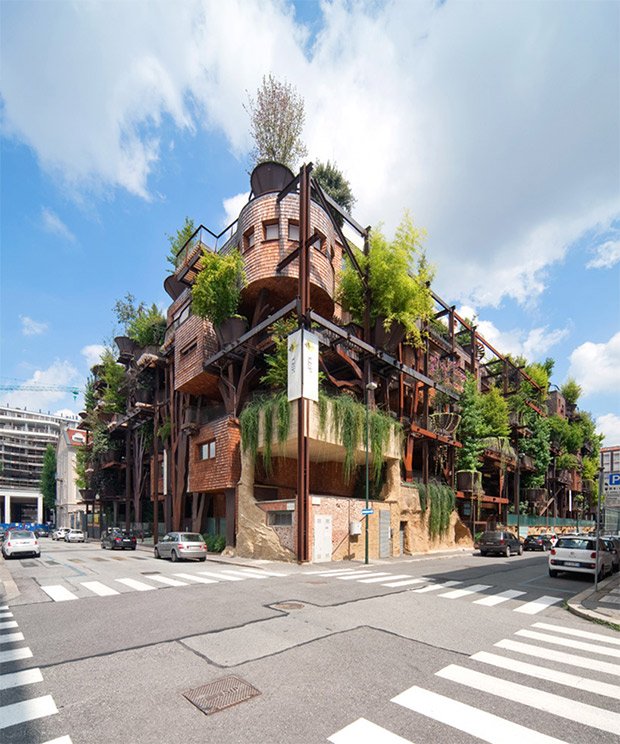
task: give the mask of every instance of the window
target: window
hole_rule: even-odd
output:
[[[206,460],[215,459],[216,455],[216,446],[215,439],[211,441],[200,445],[200,460]]]
[[[276,222],[269,223],[264,223],[264,237],[265,241],[278,240],[279,236],[279,224]]]
[[[291,221],[289,221],[288,228],[288,239],[291,241],[299,241],[299,224]]]
[[[245,251],[250,249],[254,246],[255,242],[255,232],[253,227],[246,231],[243,237],[243,250]]]
[[[274,526],[292,526],[292,512],[286,511],[273,511],[268,513],[268,524]]]
[[[180,350],[180,355],[183,357],[197,350],[197,341],[195,338],[194,340],[190,342],[190,343]]]

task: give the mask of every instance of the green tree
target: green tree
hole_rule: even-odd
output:
[[[462,445],[458,452],[458,470],[475,471],[480,471],[480,457],[484,448],[483,440],[487,435],[488,429],[484,419],[482,397],[477,388],[477,383],[474,377],[468,373],[459,402],[461,417],[458,430],[458,438]]]
[[[323,190],[348,213],[351,212],[356,200],[355,199],[349,182],[337,166],[329,161],[325,163],[317,162],[313,170],[312,174]],[[339,225],[342,226],[342,217],[339,215],[335,215]]]
[[[115,314],[126,335],[140,346],[154,345],[158,346],[163,343],[166,329],[166,319],[154,303],[149,307],[143,301],[136,305],[135,297],[128,292],[123,300],[117,300],[114,306]]]
[[[54,510],[56,502],[56,476],[57,468],[55,447],[51,444],[48,444],[44,454],[43,465],[40,484],[40,490],[43,497],[43,504],[46,510]]]
[[[560,391],[566,402],[570,406],[575,406],[582,392],[582,389],[573,378],[569,378],[565,384],[561,386]]]
[[[245,277],[243,267],[243,258],[237,249],[225,254],[220,254],[205,250],[202,259],[202,267],[192,287],[192,308],[195,314],[201,317],[209,319],[215,326],[219,326],[225,319],[237,314],[242,288],[245,284]]]
[[[250,132],[254,142],[254,147],[251,153],[251,157],[255,165],[267,161],[276,161],[294,170],[308,152],[301,138],[305,121],[304,100],[297,92],[294,86],[286,82],[280,82],[272,74],[263,76],[262,85],[258,88],[255,99],[248,95],[248,105],[244,107],[250,118]]]
[[[481,406],[484,423],[487,430],[486,436],[495,437],[507,437],[510,435],[509,412],[507,401],[501,394],[498,388],[492,387],[482,398]]]
[[[104,381],[105,385],[102,395],[103,407],[103,411],[107,413],[123,413],[126,409],[126,392],[124,385],[126,373],[124,367],[116,362],[115,357],[110,348],[106,348],[101,357],[101,363],[102,367],[101,378]]]
[[[523,438],[520,442],[520,450],[534,459],[535,471],[525,475],[523,485],[527,488],[541,488],[544,484],[551,457],[550,445],[551,429],[547,418],[540,415],[530,408],[526,408],[524,412],[524,423],[531,433],[530,437]]]
[[[167,262],[173,267],[169,269],[172,273],[176,269],[179,258],[178,256],[179,252],[192,237],[196,230],[193,220],[186,216],[183,226],[173,235],[166,235],[169,243],[169,252],[166,258]]]

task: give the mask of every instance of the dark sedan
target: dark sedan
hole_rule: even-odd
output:
[[[101,536],[101,548],[104,549],[108,548],[112,550],[117,549],[126,550],[124,549],[136,550],[136,538],[134,534],[128,531],[115,528],[111,528],[104,531]]]
[[[528,535],[523,542],[523,549],[526,551],[541,551],[545,552],[551,549],[555,541],[555,536],[550,534],[540,534],[538,535]]]
[[[512,532],[505,530],[495,530],[491,531],[485,531],[479,539],[479,548],[481,557],[490,554],[495,554],[504,555],[509,558],[512,555],[521,555],[523,551],[523,547],[520,542],[519,538]]]

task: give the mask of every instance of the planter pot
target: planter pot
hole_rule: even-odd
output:
[[[538,504],[545,503],[547,499],[547,493],[546,489],[540,488],[530,488],[528,489],[524,489],[523,493],[523,497],[531,504]]]
[[[94,500],[95,493],[94,489],[87,488],[85,489],[79,489],[79,492],[81,496],[82,500],[86,501],[89,500]]]
[[[294,176],[292,172],[285,166],[279,163],[270,161],[266,161],[256,166],[252,172],[250,179],[252,192],[256,198],[264,193],[275,192],[279,192],[293,180]]]
[[[119,351],[119,358],[132,359],[137,347],[136,343],[128,337],[124,336],[119,336],[114,339]]]
[[[222,347],[236,340],[247,331],[249,325],[247,319],[239,316],[233,316],[225,320],[219,326],[215,327],[216,334],[221,347]]]
[[[373,342],[376,347],[384,349],[390,353],[395,353],[400,343],[404,340],[406,333],[406,329],[401,323],[396,321],[392,322],[389,331],[386,331],[382,317],[376,320],[372,334]]]
[[[457,490],[462,492],[478,494],[478,493],[482,493],[482,486],[481,482],[482,476],[481,472],[469,471],[458,471],[456,475],[457,483]]]
[[[146,388],[137,388],[134,393],[133,397],[135,403],[152,404],[154,396],[154,391],[150,389]]]
[[[459,414],[448,412],[444,412],[440,413],[435,413],[430,415],[429,419],[431,431],[444,435],[450,435],[454,433],[458,427],[461,418]]]

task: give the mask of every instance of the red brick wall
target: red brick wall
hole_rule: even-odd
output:
[[[238,424],[232,418],[226,417],[201,427],[197,433],[190,440],[189,471],[188,492],[212,492],[235,487],[240,479],[240,432]],[[215,439],[216,445],[216,459],[204,460],[200,459],[200,445]]]
[[[203,373],[203,362],[205,357],[216,352],[218,347],[213,328],[211,323],[197,316],[190,316],[183,324],[176,329],[174,346],[175,360],[175,386],[177,390],[194,378]]]

